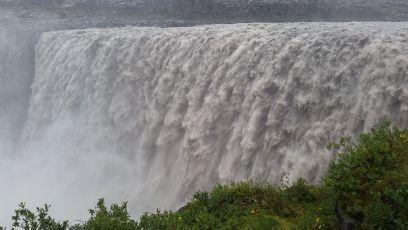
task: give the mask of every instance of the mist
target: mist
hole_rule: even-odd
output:
[[[98,18],[92,21],[70,20],[62,18],[54,13],[36,9],[28,12],[24,9],[0,9],[0,80],[0,152],[1,156],[0,167],[0,180],[2,184],[0,203],[0,223],[4,226],[11,226],[11,217],[20,202],[27,202],[28,207],[34,208],[46,204],[52,204],[52,211],[59,219],[82,220],[88,215],[87,210],[93,206],[100,197],[112,202],[126,201],[131,198],[124,191],[136,190],[129,181],[133,174],[131,164],[121,157],[108,151],[87,150],[87,154],[80,154],[86,151],[72,148],[76,130],[71,121],[66,120],[55,123],[46,132],[43,136],[36,136],[29,143],[23,137],[28,111],[31,92],[31,85],[34,81],[35,67],[35,46],[41,32],[52,30],[75,27],[110,25],[109,23],[118,23]]]
[[[326,150],[326,143],[342,135],[354,136],[369,130],[386,118],[403,128],[408,127],[408,50],[406,46],[408,39],[408,4],[403,1],[277,1],[185,1],[181,0],[131,1],[48,1],[10,1],[0,0],[0,207],[0,225],[10,225],[11,217],[19,202],[27,202],[29,208],[51,203],[51,213],[60,220],[82,221],[100,197],[110,202],[128,201],[131,215],[138,218],[143,212],[159,209],[179,209],[197,190],[208,190],[219,183],[256,179],[278,184],[285,175],[293,182],[300,177],[317,184],[334,156]]]
[[[11,217],[20,202],[26,202],[28,207],[33,208],[47,204],[52,204],[51,213],[62,221],[66,219],[77,221],[85,219],[88,215],[88,209],[93,207],[99,198],[104,198],[108,202],[119,202],[128,201],[133,206],[131,213],[136,217],[143,212],[156,209],[160,204],[149,202],[141,196],[138,174],[134,171],[142,164],[128,160],[132,157],[120,155],[114,150],[114,146],[98,146],[86,143],[87,139],[80,139],[81,127],[75,122],[77,118],[75,112],[68,118],[64,118],[57,121],[48,120],[42,125],[45,129],[37,130],[30,130],[28,126],[28,120],[32,88],[35,78],[36,46],[41,34],[48,31],[73,29],[74,28],[128,26],[132,25],[147,26],[184,26],[192,23],[181,20],[148,18],[142,18],[114,12],[107,14],[101,13],[93,14],[91,9],[66,11],[62,12],[55,8],[41,8],[42,4],[23,2],[18,3],[14,2],[0,2],[0,145],[1,160],[0,165],[0,180],[3,184],[0,201],[0,226],[11,226]]]
[[[11,225],[11,217],[19,202],[27,202],[29,207],[41,206],[45,203],[56,205],[52,209],[58,217],[65,218],[79,219],[86,216],[86,210],[92,206],[98,197],[109,197],[116,192],[110,192],[100,186],[101,184],[109,185],[116,175],[109,179],[98,174],[98,170],[103,171],[111,165],[122,164],[111,158],[115,155],[108,155],[101,153],[97,155],[78,155],[63,148],[63,143],[69,143],[69,138],[62,141],[55,136],[45,137],[41,144],[32,144],[28,147],[25,142],[20,139],[24,130],[31,91],[30,87],[34,78],[34,57],[35,43],[42,28],[32,28],[29,23],[19,21],[10,15],[3,14],[0,23],[0,54],[1,58],[0,73],[1,84],[0,89],[0,150],[2,159],[0,163],[1,172],[0,180],[2,184],[0,203],[0,223],[7,226]],[[59,128],[63,129],[65,124],[60,124]],[[119,171],[117,175],[125,173]],[[81,208],[76,208],[79,203]],[[118,193],[116,197],[120,197]]]

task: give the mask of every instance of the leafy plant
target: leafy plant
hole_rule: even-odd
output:
[[[127,210],[127,202],[120,204],[122,205],[115,204],[111,205],[109,210],[105,204],[104,199],[100,199],[97,204],[96,209],[90,209],[89,212],[91,215],[90,219],[84,224],[82,226],[78,225],[75,226],[75,230],[76,229],[92,230],[90,229],[107,230],[114,229],[121,230],[127,230],[136,229],[137,225],[135,221],[131,219],[131,218]]]
[[[355,227],[367,229],[408,229],[408,137],[407,132],[391,127],[389,122],[384,122],[377,129],[373,129],[370,133],[362,134],[359,138],[357,143],[352,143],[350,138],[343,138],[338,142],[334,142],[330,145],[330,149],[337,152],[338,160],[332,163],[324,184],[331,191],[338,203],[339,207],[352,221],[352,223]]]
[[[68,221],[64,221],[61,223],[50,217],[48,212],[49,212],[50,205],[45,204],[43,208],[37,208],[35,213],[26,208],[25,203],[19,203],[19,209],[15,211],[15,215],[12,218],[13,222],[12,229],[36,230],[63,230],[68,229]]]

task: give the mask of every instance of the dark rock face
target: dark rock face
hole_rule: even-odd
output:
[[[30,4],[50,8],[88,8],[111,11],[112,9],[117,10],[124,10],[140,14],[156,14],[189,18],[193,17],[223,19],[238,19],[242,21],[248,20],[255,21],[350,21],[358,20],[365,21],[379,20],[380,21],[401,21],[408,20],[408,1],[402,0],[18,0],[14,1],[8,0],[0,0],[0,4]]]

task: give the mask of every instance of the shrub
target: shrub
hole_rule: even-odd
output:
[[[360,135],[357,143],[352,143],[350,138],[342,138],[340,141],[331,143],[329,148],[338,153],[338,160],[332,163],[327,177],[324,184],[330,190],[338,204],[340,209],[350,218],[353,225],[358,228],[371,229],[408,229],[408,210],[407,206],[408,202],[408,136],[407,131],[403,131],[396,128],[391,128],[389,122],[385,122],[369,133]]]
[[[95,230],[93,229],[104,230],[116,229],[119,230],[127,230],[136,229],[137,225],[135,221],[131,219],[131,218],[127,210],[127,203],[122,203],[121,205],[115,204],[111,205],[109,210],[105,204],[104,199],[100,199],[97,204],[96,208],[89,210],[91,216],[89,220],[85,224],[81,225],[76,225],[74,229],[83,230],[81,229],[88,230]]]
[[[311,229],[320,227],[322,229],[331,229],[335,227],[337,222],[333,211],[334,207],[333,203],[325,200],[326,194],[322,193],[316,186],[308,185],[305,180],[300,180],[291,186],[280,188],[268,184],[256,183],[252,181],[236,183],[229,185],[219,185],[215,187],[211,193],[203,192],[196,193],[193,199],[179,212],[170,212],[151,214],[145,214],[140,220],[139,226],[144,229],[219,229],[291,229],[295,228],[304,229]]]
[[[13,223],[13,229],[37,230],[63,230],[68,229],[69,225],[68,226],[68,221],[64,221],[61,223],[56,221],[52,218],[48,214],[50,206],[45,204],[43,208],[37,208],[36,213],[29,210],[24,203],[19,203],[19,209],[15,211],[15,215],[12,217]]]

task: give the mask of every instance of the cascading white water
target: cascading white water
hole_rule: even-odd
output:
[[[35,46],[40,32],[73,28],[100,27],[108,27],[124,25],[151,25],[170,26],[192,24],[181,20],[163,19],[146,19],[127,14],[116,12],[109,14],[93,14],[86,10],[71,11],[67,12],[47,10],[36,7],[3,9],[0,3],[0,172],[0,179],[2,183],[0,195],[0,226],[10,226],[11,217],[19,202],[24,201],[33,209],[45,203],[52,204],[52,213],[60,219],[67,218],[73,220],[86,218],[88,208],[92,207],[99,197],[105,197],[109,201],[121,201],[129,199],[123,193],[133,189],[132,185],[125,183],[126,179],[134,175],[132,168],[121,158],[109,151],[99,152],[97,156],[85,151],[80,152],[70,151],[72,143],[61,146],[59,142],[43,141],[38,145],[26,143],[20,137],[25,126],[35,69]],[[70,126],[68,121],[57,132],[68,135]]]
[[[132,210],[141,211],[158,208],[177,208],[196,190],[209,189],[213,184],[253,178],[277,182],[287,173],[291,180],[301,177],[317,183],[333,156],[324,149],[328,141],[345,134],[353,135],[368,130],[386,117],[401,127],[408,127],[408,23],[293,23],[289,24],[246,24],[207,26],[188,28],[141,28],[95,29],[43,33],[36,48],[35,80],[23,140],[28,151],[35,149],[62,157],[65,161],[77,163],[89,156],[83,166],[92,169],[91,176],[84,174],[87,179],[96,178],[107,183],[99,189],[113,188],[124,199],[130,201]],[[108,163],[99,166],[100,158],[110,156]],[[78,179],[82,183],[76,187],[87,186],[88,180]]]

